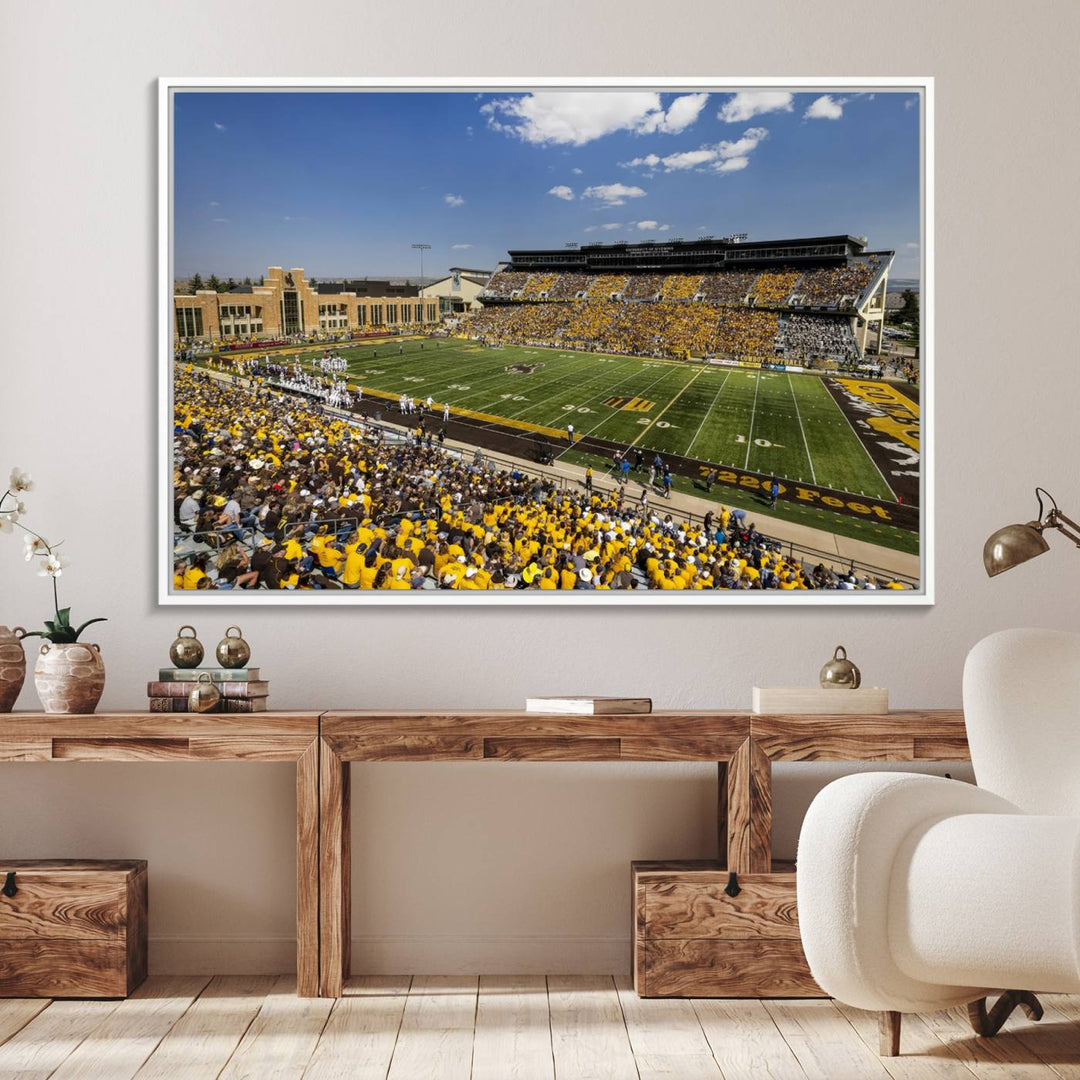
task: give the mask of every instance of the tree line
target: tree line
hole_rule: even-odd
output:
[[[253,286],[256,282],[250,276],[244,278],[242,282],[238,282],[235,278],[231,277],[224,279],[219,278],[216,274],[212,274],[204,280],[200,273],[196,273],[187,281],[188,289],[191,294],[201,290],[209,290],[221,293],[230,291],[238,285]],[[264,284],[264,279],[261,275],[257,281],[260,286]]]

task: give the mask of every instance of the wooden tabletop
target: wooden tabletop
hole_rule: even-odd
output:
[[[319,712],[267,712],[252,714],[206,714],[142,712],[138,711],[68,715],[17,712],[0,716],[0,761],[101,760],[234,760],[289,761],[298,759],[319,735]]]
[[[878,715],[810,715],[754,714],[750,716],[751,737],[771,761],[940,761],[967,760],[969,755],[963,709],[932,709],[928,710],[898,710]]]
[[[508,710],[417,711],[413,710],[328,711],[322,715],[321,734],[338,756],[347,761],[430,760],[528,760],[605,761],[724,760],[730,758],[747,738],[753,738],[771,761],[965,760],[968,752],[962,709],[897,710],[884,715],[804,715],[757,714],[738,710],[690,710],[599,716],[567,716]]]
[[[401,711],[329,711],[322,716],[322,737],[340,758],[347,761],[462,760],[626,761],[723,760],[730,758],[749,735],[748,713],[725,711],[660,711],[651,713],[598,716],[555,715],[509,710],[449,712]]]

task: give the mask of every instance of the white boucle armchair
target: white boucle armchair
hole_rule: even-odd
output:
[[[862,773],[830,783],[811,804],[800,835],[797,871],[798,912],[803,943],[812,975],[827,993],[854,1007],[881,1012],[882,1054],[898,1054],[901,1013],[936,1010],[966,1003],[976,1033],[991,1037],[1018,1004],[1035,1020],[1043,1015],[1034,991],[1080,993],[1078,946],[1080,914],[1080,635],[1046,630],[1010,630],[987,637],[971,650],[964,669],[963,696],[966,726],[977,787],[950,779],[903,773]],[[988,1014],[985,997],[999,990],[1002,995]]]

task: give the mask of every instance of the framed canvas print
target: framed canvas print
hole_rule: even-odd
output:
[[[930,78],[686,80],[268,80],[162,78],[160,85],[160,602],[168,604],[711,604],[932,603],[933,89]]]

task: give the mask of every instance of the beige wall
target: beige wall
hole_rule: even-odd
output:
[[[36,473],[31,521],[68,542],[63,594],[77,617],[110,616],[95,633],[110,667],[105,706],[135,707],[180,623],[193,620],[208,643],[239,621],[281,707],[513,705],[532,692],[647,693],[663,706],[747,706],[752,685],[808,680],[842,640],[871,682],[889,685],[896,706],[957,705],[964,654],[986,632],[1016,624],[1077,628],[1078,553],[1054,539],[1045,558],[990,583],[979,565],[982,540],[998,524],[1031,516],[1036,481],[1054,491],[1066,509],[1078,507],[1080,374],[1072,324],[1041,313],[1072,310],[1080,229],[1075,203],[1080,103],[1073,74],[1080,8],[1071,1],[934,0],[729,3],[547,0],[504,19],[446,19],[424,0],[406,35],[393,5],[318,3],[319,22],[336,30],[311,41],[285,32],[295,8],[278,0],[228,9],[193,0],[213,21],[213,34],[172,6],[112,0],[108,19],[94,5],[19,4],[20,34],[0,39],[0,142],[10,157],[0,176],[0,295],[20,296],[20,317],[6,323],[0,465],[18,464]],[[937,605],[931,609],[847,608],[530,610],[427,611],[155,609],[153,581],[156,489],[156,223],[156,78],[160,73],[323,75],[429,73],[711,75],[723,74],[935,74],[938,100]],[[355,925],[361,962],[385,968],[601,968],[627,961],[629,859],[707,854],[710,850],[713,770],[703,766],[417,765],[356,767]],[[292,778],[284,766],[1,766],[0,850],[8,855],[140,856],[150,858],[155,967],[282,965],[292,931]],[[10,537],[0,537],[0,622],[32,624],[46,614],[47,588],[27,569]],[[827,770],[814,766],[783,769],[777,791],[777,848],[790,853],[802,807]],[[52,293],[24,287],[86,266],[57,321]],[[62,331],[45,369],[24,359],[42,354],[42,325]],[[126,282],[123,325],[114,324],[116,273]]]

